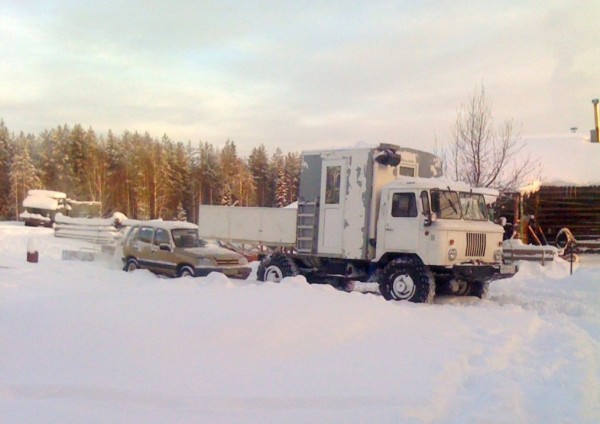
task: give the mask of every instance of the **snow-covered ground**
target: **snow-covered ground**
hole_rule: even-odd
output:
[[[83,262],[61,260],[62,250],[83,247],[83,242],[54,238],[50,229],[27,228],[16,223],[0,223],[0,422],[5,423],[102,423],[363,422],[476,422],[495,423],[600,422],[600,260],[587,256],[569,276],[569,265],[561,260],[546,266],[523,262],[516,278],[493,283],[489,299],[439,297],[433,305],[387,302],[376,294],[344,293],[327,286],[309,285],[300,276],[280,283],[258,283],[253,275],[246,281],[231,280],[216,272],[205,278],[163,279],[144,271],[125,274],[118,259]],[[27,241],[35,240],[39,254],[39,264],[26,263]]]

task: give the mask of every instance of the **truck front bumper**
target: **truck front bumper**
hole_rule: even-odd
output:
[[[513,277],[518,271],[518,266],[514,264],[507,265],[503,264],[494,265],[488,264],[457,264],[452,267],[452,270],[455,276],[460,279],[469,282],[474,282],[489,281]]]

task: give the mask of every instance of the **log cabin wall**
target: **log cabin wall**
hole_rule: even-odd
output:
[[[525,213],[533,214],[544,232],[548,241],[553,244],[560,229],[565,227],[569,228],[577,240],[595,240],[600,239],[600,186],[542,186],[538,192],[532,194],[524,199]]]

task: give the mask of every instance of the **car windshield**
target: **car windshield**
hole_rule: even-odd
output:
[[[432,209],[436,214],[438,218],[445,219],[461,219],[461,208],[458,193],[453,191],[431,190],[431,197]]]
[[[202,247],[207,243],[203,240],[199,240],[197,230],[193,229],[173,229],[172,234],[173,240],[176,246],[182,248],[198,247]]]
[[[464,192],[460,192],[460,202],[463,214],[463,218],[466,220],[483,221],[488,220],[488,212],[484,196],[481,194],[476,194]]]

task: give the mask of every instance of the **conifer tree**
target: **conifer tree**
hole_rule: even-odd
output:
[[[10,138],[8,129],[5,125],[3,120],[0,120],[0,218],[9,218],[10,214],[10,206],[11,204],[10,199],[10,170],[13,146]]]
[[[299,183],[301,168],[301,156],[297,153],[288,153],[285,158],[285,174],[287,189],[287,204],[293,203],[297,200],[298,196]]]
[[[34,137],[30,136],[25,136],[22,132],[16,142],[16,147],[14,155],[11,162],[10,171],[10,196],[15,218],[17,220],[23,200],[30,189],[34,189],[41,188],[41,183],[35,167],[31,159],[29,151],[29,145]]]
[[[200,204],[214,204],[217,196],[221,189],[221,173],[220,160],[216,151],[213,145],[206,142],[200,145],[199,154],[199,162],[198,177],[200,188]]]
[[[269,184],[269,162],[265,146],[261,144],[258,148],[254,147],[248,160],[249,169],[251,173],[256,189],[256,204],[259,206],[271,206],[271,202],[268,202]]]
[[[277,148],[272,158],[270,169],[270,172],[274,196],[273,201],[273,206],[282,207],[287,205],[288,192],[285,171],[285,161],[281,150]]]

